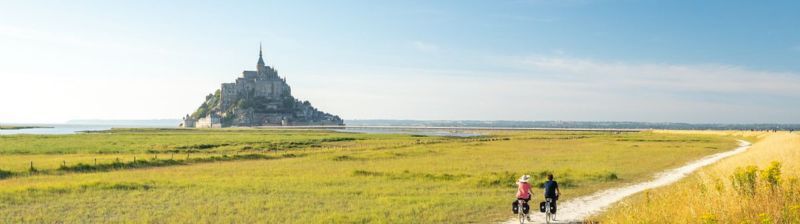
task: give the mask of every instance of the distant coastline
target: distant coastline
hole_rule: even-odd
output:
[[[109,130],[113,128],[175,128],[179,120],[159,119],[152,120],[74,120],[63,123],[43,123],[39,124],[33,123],[4,123],[2,129],[0,129],[0,135],[31,134],[76,134],[91,131],[98,131]]]
[[[800,130],[800,124],[762,123],[745,123],[741,124],[725,123],[693,123],[671,122],[647,122],[625,121],[525,121],[503,120],[402,120],[380,119],[366,119],[362,120],[345,120],[346,126],[394,126],[415,127],[460,128],[528,128],[551,129],[635,129],[642,130],[651,129],[674,130]]]
[[[704,123],[650,122],[620,121],[524,121],[502,120],[428,120],[354,119],[344,121],[345,126],[262,126],[254,128],[298,128],[302,129],[313,128],[336,129],[368,129],[372,130],[379,129],[447,130],[503,129],[579,130],[631,130],[635,131],[655,129],[666,130],[780,130],[795,131],[800,130],[800,124],[794,123],[754,123],[748,124]],[[15,134],[71,134],[86,131],[96,131],[109,130],[113,128],[175,128],[180,121],[176,119],[122,120],[71,120],[65,123],[57,124],[11,123],[0,125],[0,135]]]
[[[0,125],[0,130],[17,130],[26,129],[45,128],[52,128],[54,127],[46,126],[18,126],[4,125]]]

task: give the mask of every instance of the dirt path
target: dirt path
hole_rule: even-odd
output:
[[[708,156],[696,161],[691,162],[684,166],[657,174],[653,180],[627,186],[605,190],[594,194],[577,198],[567,201],[558,203],[558,214],[556,223],[579,223],[589,216],[601,212],[609,206],[616,202],[621,200],[626,197],[648,189],[669,185],[683,178],[689,174],[702,167],[712,164],[721,159],[743,152],[749,148],[750,142],[739,140],[741,146],[736,149]],[[540,200],[531,200],[531,209],[533,213],[531,216],[533,223],[544,223],[544,215],[538,212],[538,205]],[[515,215],[511,220],[504,223],[519,223]]]

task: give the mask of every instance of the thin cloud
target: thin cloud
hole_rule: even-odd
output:
[[[413,41],[412,40],[411,45],[415,50],[425,53],[436,53],[440,52],[441,48],[438,45],[430,43],[419,41]]]
[[[736,66],[711,64],[701,65],[651,64],[639,64],[620,62],[599,61],[587,59],[556,57],[528,57],[519,60],[519,63],[531,70],[552,73],[563,79],[575,82],[588,82],[608,86],[612,88],[644,88],[655,90],[679,92],[681,91],[727,93],[755,93],[798,97],[800,86],[800,74],[754,70]]]
[[[786,101],[786,97],[774,97],[762,92],[745,89],[712,93],[700,88],[680,89],[651,80],[628,78],[623,75],[633,72],[622,69],[603,68],[587,61],[582,69],[560,64],[574,64],[562,61],[558,63],[547,62],[526,72],[526,76],[511,73],[464,70],[382,69],[383,76],[376,76],[372,70],[353,70],[335,80],[328,80],[309,86],[298,85],[296,93],[300,98],[311,100],[317,106],[338,114],[347,119],[364,118],[464,119],[485,120],[499,119],[516,120],[604,120],[694,122],[797,122],[796,113],[798,106],[776,103],[772,99],[781,98],[776,101]],[[582,72],[598,68],[604,70],[623,70],[625,74],[613,76],[602,74]],[[543,73],[557,73],[569,78],[557,79],[536,75]],[[324,80],[321,76],[308,80]],[[565,72],[567,67],[576,71]],[[798,98],[797,93],[788,98]],[[551,65],[550,70],[541,69]]]

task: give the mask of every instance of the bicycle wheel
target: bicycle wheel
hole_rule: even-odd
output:
[[[550,203],[546,203],[545,206],[546,206],[545,211],[545,219],[547,224],[549,224],[551,220],[551,216]]]
[[[545,215],[546,215],[546,223],[549,224],[551,220],[551,214],[548,210]]]

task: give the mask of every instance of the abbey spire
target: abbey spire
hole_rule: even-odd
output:
[[[257,64],[257,70],[259,74],[260,74],[265,71],[265,67],[266,68],[264,60],[263,61],[262,49],[261,42],[259,45],[259,58]]]

